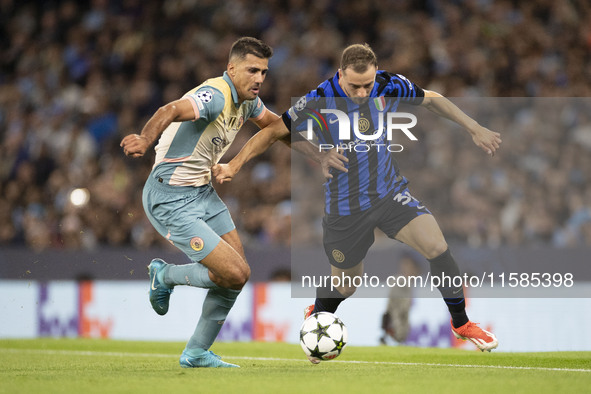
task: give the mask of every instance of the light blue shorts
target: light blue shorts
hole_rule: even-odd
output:
[[[143,190],[143,206],[148,218],[157,231],[170,242],[181,250],[194,262],[200,262],[214,249],[221,240],[221,236],[233,230],[235,226],[227,208],[214,189],[211,184],[195,187],[171,186],[160,182],[150,173]]]

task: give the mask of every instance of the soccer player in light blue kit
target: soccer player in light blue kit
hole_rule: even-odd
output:
[[[143,206],[150,221],[159,233],[188,256],[195,263],[182,265],[168,264],[160,259],[155,259],[149,264],[150,286],[149,297],[153,308],[160,316],[167,313],[173,286],[186,285],[209,289],[203,304],[202,313],[194,333],[188,342],[180,358],[180,367],[239,367],[226,362],[209,350],[242,288],[250,277],[250,270],[239,237],[227,208],[211,185],[211,169],[227,150],[245,121],[249,119],[262,129],[279,117],[266,108],[258,96],[268,69],[268,60],[272,55],[272,49],[260,40],[247,36],[236,41],[231,48],[227,70],[222,77],[209,79],[180,98],[158,109],[139,134],[131,134],[122,139],[121,146],[127,156],[140,158],[160,136],[157,146],[155,163],[143,190]]]

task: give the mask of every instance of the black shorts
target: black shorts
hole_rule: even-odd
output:
[[[331,215],[325,215],[323,222],[323,240],[325,251],[331,265],[343,269],[354,267],[363,260],[374,241],[374,229],[378,228],[393,240],[400,230],[413,219],[423,214],[432,214],[429,210],[410,194],[409,190],[406,188],[398,193],[384,198],[375,205],[367,210],[360,213],[345,216]]]

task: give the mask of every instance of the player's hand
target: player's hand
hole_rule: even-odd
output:
[[[471,130],[472,137],[474,143],[488,154],[494,156],[496,151],[499,147],[502,141],[500,137],[500,133],[492,131],[485,127],[478,125],[475,129]]]
[[[221,184],[225,182],[230,182],[233,178],[237,172],[230,164],[223,164],[217,163],[212,168],[212,174],[216,181]]]
[[[149,148],[150,144],[146,138],[137,134],[130,134],[123,138],[120,145],[123,149],[124,153],[128,156],[135,158],[143,156],[147,150]]]
[[[325,152],[321,155],[320,162],[323,174],[326,179],[331,179],[334,177],[330,172],[331,168],[347,173],[348,169],[344,165],[350,160],[340,152],[338,147]]]

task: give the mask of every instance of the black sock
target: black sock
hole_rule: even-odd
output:
[[[314,305],[313,313],[321,312],[326,311],[326,312],[335,313],[340,303],[346,299],[342,294],[335,289],[331,290],[327,288],[317,288],[315,304]]]
[[[465,309],[465,298],[443,298],[446,304],[450,313],[452,320],[452,324],[455,329],[465,324],[469,321]]]
[[[465,309],[465,300],[463,292],[463,287],[454,287],[452,282],[451,287],[441,286],[438,289],[442,295],[450,313],[452,320],[452,325],[456,328],[465,324],[469,321]],[[458,266],[448,249],[440,255],[432,259],[427,259],[430,263],[431,271],[432,276],[436,276],[440,278],[447,277],[451,278],[453,283],[453,278],[461,275]],[[451,283],[444,283],[447,285]]]

